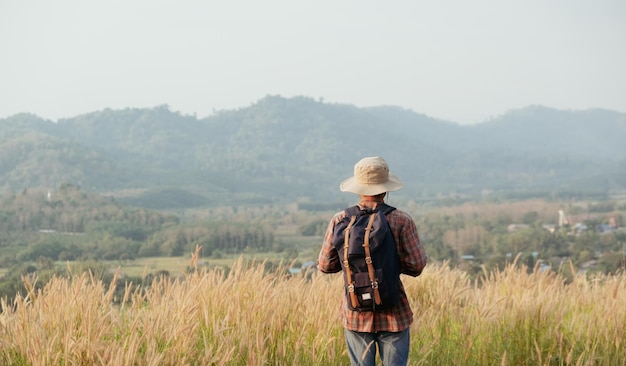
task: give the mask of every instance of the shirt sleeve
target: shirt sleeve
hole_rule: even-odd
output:
[[[326,230],[317,263],[318,270],[325,273],[335,273],[342,270],[341,265],[337,251],[333,245],[334,228],[336,224],[341,218],[341,213],[337,213],[330,221]]]
[[[415,223],[408,213],[394,211],[392,220],[398,220],[391,225],[394,232],[400,263],[400,272],[413,277],[420,275],[426,265],[428,259],[424,248],[421,243]]]

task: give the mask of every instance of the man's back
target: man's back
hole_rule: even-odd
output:
[[[345,300],[342,301],[341,310],[343,324],[346,329],[362,332],[391,331],[399,331],[407,328],[411,325],[413,315],[401,281],[400,284],[400,296],[398,305],[391,309],[378,311],[375,318],[374,313],[361,312],[350,310]],[[400,263],[400,272],[415,277],[421,273],[427,262],[427,257],[421,244],[415,224],[411,216],[403,211],[396,209],[387,214],[387,219],[393,235]],[[346,213],[343,211],[336,214],[330,221],[324,237],[323,245],[318,260],[318,270],[327,273],[333,273],[341,271],[340,257],[333,244],[333,239],[336,225],[346,217]]]

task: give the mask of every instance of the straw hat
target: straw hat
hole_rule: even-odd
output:
[[[362,195],[371,196],[377,195],[385,192],[389,192],[398,190],[404,186],[401,180],[395,175],[390,173],[388,166],[384,159],[380,157],[366,157],[357,162],[354,167],[354,176],[343,181],[340,185],[340,190],[344,192],[350,192]]]

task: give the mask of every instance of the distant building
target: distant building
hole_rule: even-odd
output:
[[[297,274],[303,272],[312,271],[316,270],[316,262],[312,261],[308,261],[304,263],[299,267],[300,268],[296,267],[289,268],[289,273],[292,274]]]
[[[616,231],[615,227],[614,227],[609,224],[601,224],[596,227],[597,232],[601,233],[602,234],[608,234],[612,233]]]
[[[507,228],[508,232],[511,233],[524,229],[530,227],[530,225],[524,224],[510,224]]]

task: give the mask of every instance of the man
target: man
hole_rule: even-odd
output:
[[[413,321],[413,315],[403,286],[400,281],[399,296],[399,303],[390,309],[361,312],[349,309],[345,295],[343,298],[340,312],[351,364],[364,366],[375,365],[377,349],[384,365],[407,365],[410,345],[410,326]],[[370,208],[374,209],[378,204],[382,204],[387,193],[398,190],[404,186],[398,177],[390,173],[386,161],[379,157],[365,157],[354,165],[354,175],[341,183],[339,190],[358,194],[360,198],[358,205],[363,209]],[[400,262],[400,272],[412,276],[418,276],[426,265],[427,256],[420,242],[415,223],[409,214],[396,209],[388,213],[386,217],[392,232]],[[318,257],[318,270],[327,273],[341,272],[341,259],[333,242],[336,225],[346,217],[346,211],[336,213],[330,221],[324,237],[323,245]]]

